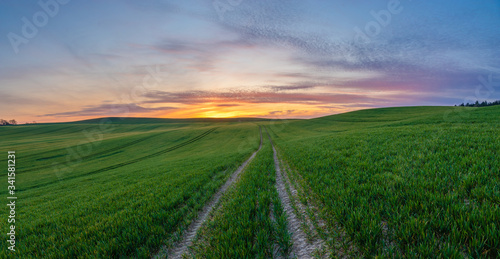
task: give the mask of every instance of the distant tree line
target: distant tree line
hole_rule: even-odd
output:
[[[474,103],[462,103],[458,106],[469,107],[483,107],[487,106],[500,105],[500,100],[495,100],[497,101],[489,102],[485,101],[481,102],[477,101]]]
[[[0,126],[14,125],[18,125],[17,124],[16,120],[13,119],[8,121],[3,119],[0,119]]]

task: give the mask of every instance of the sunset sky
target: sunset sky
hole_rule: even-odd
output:
[[[466,1],[449,0],[435,1],[388,0],[372,1],[235,0],[197,1],[118,1],[42,0],[38,1],[0,1],[0,112],[0,119],[15,119],[21,123],[29,121],[45,122],[68,121],[110,116],[159,117],[168,118],[221,117],[308,118],[375,107],[430,105],[455,105],[465,101],[500,99],[500,0]]]

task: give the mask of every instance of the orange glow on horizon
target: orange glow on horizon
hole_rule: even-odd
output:
[[[39,123],[67,122],[108,117],[133,117],[156,118],[189,119],[187,118],[243,118],[241,117],[254,118],[283,119],[306,119],[348,112],[367,108],[366,106],[362,107],[345,107],[341,105],[336,105],[328,106],[315,104],[293,103],[279,104],[281,103],[229,103],[225,102],[221,103],[212,102],[208,103],[189,105],[181,105],[175,109],[164,111],[157,111],[146,113],[116,113],[82,116],[70,116],[39,117],[34,119]],[[20,125],[33,120],[28,118],[16,119]]]
[[[266,118],[284,119],[295,118],[311,118],[346,112],[361,109],[361,107],[350,107],[348,108],[339,106],[335,108],[325,108],[307,104],[271,104],[267,103],[259,104],[248,104],[248,103],[226,107],[211,103],[212,104],[192,105],[168,112],[160,115],[159,117],[166,118],[234,118],[243,117]]]

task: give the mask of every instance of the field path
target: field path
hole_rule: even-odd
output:
[[[270,141],[272,145],[274,161],[276,172],[276,188],[284,210],[287,216],[288,224],[288,230],[292,235],[293,246],[292,247],[292,258],[316,258],[313,254],[315,251],[319,251],[324,247],[324,243],[320,238],[315,238],[311,241],[308,241],[307,236],[301,227],[305,224],[310,229],[315,229],[310,222],[304,222],[296,215],[292,206],[292,201],[286,189],[287,184],[289,187],[292,195],[297,195],[297,192],[289,180],[285,173],[282,173],[276,149],[269,134],[266,129]],[[305,209],[301,203],[297,201],[296,205],[302,214],[305,215]]]
[[[182,255],[186,252],[188,247],[191,245],[194,238],[197,232],[202,225],[205,221],[215,205],[217,204],[219,200],[226,191],[238,178],[238,177],[245,168],[248,163],[253,160],[253,159],[260,150],[262,146],[262,130],[259,126],[260,140],[260,144],[258,149],[234,172],[226,182],[217,192],[207,204],[205,205],[195,221],[193,221],[183,235],[182,239],[177,243],[175,248],[169,251],[168,252],[168,258],[176,258],[174,259],[182,258]],[[163,248],[154,258],[160,258],[162,254]]]

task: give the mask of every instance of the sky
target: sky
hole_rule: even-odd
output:
[[[500,0],[445,0],[437,1],[381,0],[322,1],[274,0],[134,1],[130,0],[112,1],[54,0],[26,1],[0,0],[0,118],[25,122],[58,122],[112,116],[176,118],[215,117],[311,118],[361,109],[396,106],[453,105],[468,102],[500,99]]]

